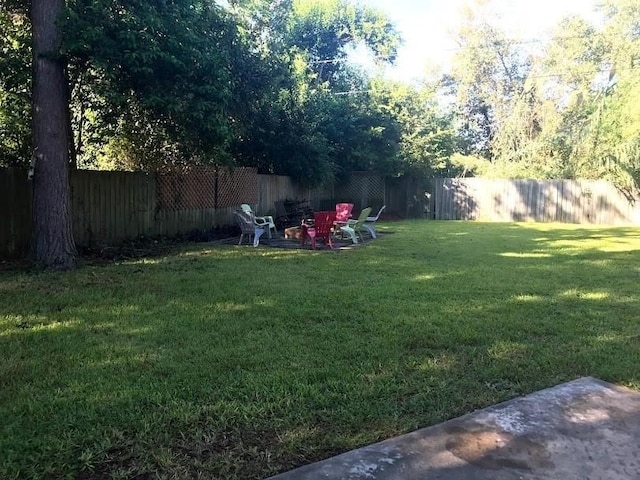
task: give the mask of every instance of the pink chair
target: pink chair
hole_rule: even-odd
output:
[[[347,225],[348,221],[351,217],[351,215],[354,204],[350,203],[337,203],[336,206],[336,217],[334,223],[334,233],[341,232],[340,227]]]

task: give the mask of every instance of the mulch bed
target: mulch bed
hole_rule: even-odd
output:
[[[218,229],[207,232],[195,232],[182,236],[149,238],[141,237],[116,246],[78,246],[78,261],[79,265],[109,264],[119,261],[159,257],[170,254],[178,247],[189,244],[206,243],[225,245],[237,245],[239,240],[239,230],[232,228]],[[278,234],[269,239],[266,233],[261,236],[258,248],[276,248],[311,251],[311,244],[308,238],[303,248],[299,239],[284,239],[284,229],[279,229]],[[367,232],[363,232],[363,240],[356,244],[347,238],[333,237],[333,250],[331,250],[321,239],[316,240],[316,251],[335,251],[347,250],[367,245],[374,241]],[[18,259],[0,259],[0,272],[19,271],[35,271],[30,262],[24,258]],[[242,246],[252,247],[252,240],[244,239]],[[383,237],[391,232],[377,233],[377,238]]]
[[[283,235],[283,231],[280,229],[277,235],[273,234],[271,240],[266,233],[261,236],[258,248],[276,248],[306,250],[311,250],[311,244],[308,238],[304,246],[301,246],[299,239],[285,239]],[[362,236],[364,239],[357,244],[353,244],[350,238],[333,237],[332,241],[334,251],[345,250],[356,248],[367,245],[376,240],[371,238],[365,231]],[[235,237],[222,239],[215,242],[216,243],[227,245],[237,245],[239,240],[239,235]],[[316,238],[316,251],[332,251],[322,240]],[[245,238],[243,241],[242,246],[252,247],[253,238],[249,240]],[[377,239],[383,236],[377,231]]]

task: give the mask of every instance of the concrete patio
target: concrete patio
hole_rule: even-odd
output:
[[[343,454],[326,460],[275,476],[270,480],[436,480],[531,480],[550,479],[573,480],[621,480],[640,479],[640,393],[589,377],[585,377],[481,410],[453,420]]]

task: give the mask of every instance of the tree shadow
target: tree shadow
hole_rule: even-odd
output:
[[[609,385],[591,378],[584,378],[492,407],[428,428],[359,449],[315,465],[310,465],[274,478],[278,480],[324,478],[379,478],[500,479],[523,478],[576,478],[620,476],[624,478],[635,478],[640,470],[637,464],[635,447],[628,444],[640,428],[640,395],[636,392]]]
[[[345,259],[282,249],[223,248],[210,245],[165,257],[88,268],[65,274],[11,275],[0,281],[0,416],[3,432],[0,449],[7,454],[6,471],[45,476],[39,466],[50,462],[53,474],[150,475],[154,472],[190,476],[205,472],[215,478],[259,478],[451,418],[586,374],[623,384],[639,386],[636,315],[637,293],[630,287],[638,265],[637,249],[609,252],[596,246],[567,253],[565,241],[584,242],[605,238],[636,238],[636,229],[563,229],[551,232],[517,226],[426,222],[394,223],[394,243],[377,242]],[[502,273],[505,282],[488,286],[488,269]]]

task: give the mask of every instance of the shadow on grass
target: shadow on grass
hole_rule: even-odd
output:
[[[57,478],[66,475],[90,478],[165,476],[257,479],[587,374],[640,388],[636,367],[640,359],[636,313],[640,242],[635,229],[591,229],[428,222],[393,223],[396,234],[342,256],[276,249],[200,246],[172,256],[83,269],[69,274],[5,275],[0,283],[0,451],[5,453],[0,477]]]

